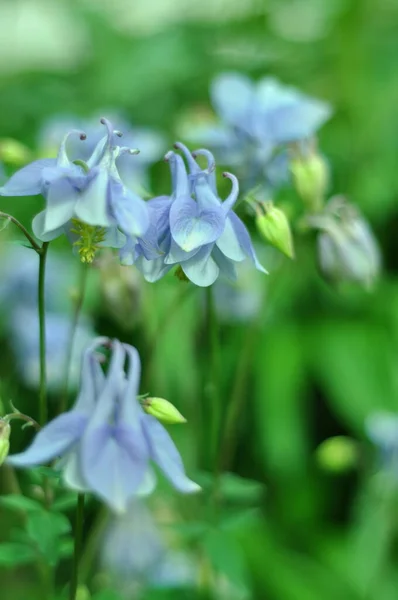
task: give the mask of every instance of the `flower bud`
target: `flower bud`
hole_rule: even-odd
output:
[[[88,589],[85,585],[79,585],[76,592],[76,600],[90,600],[91,596],[91,595]]]
[[[22,166],[29,162],[32,159],[31,152],[27,147],[18,141],[11,138],[0,138],[0,161],[15,166]]]
[[[349,437],[341,436],[336,436],[327,439],[319,445],[316,451],[316,458],[319,466],[326,471],[336,473],[343,473],[349,471],[357,465],[359,455],[357,442]]]
[[[290,168],[294,185],[297,192],[309,212],[318,212],[322,207],[325,193],[327,188],[328,178],[328,167],[326,161],[320,154],[315,151],[311,151],[306,155],[302,154],[292,157],[290,163]]]
[[[268,242],[290,258],[294,258],[294,253],[293,240],[289,222],[284,212],[280,209],[276,207],[271,203],[263,203],[261,206],[264,212],[259,209],[256,219],[256,225],[259,232]]]
[[[172,424],[185,423],[186,419],[182,415],[175,407],[175,406],[168,401],[162,398],[151,397],[147,397],[142,401],[142,405],[146,413],[147,413],[155,417],[163,423],[168,424]]]
[[[11,428],[8,421],[4,419],[0,419],[0,466],[3,464],[9,452],[9,446],[10,448],[9,439],[11,431]]]

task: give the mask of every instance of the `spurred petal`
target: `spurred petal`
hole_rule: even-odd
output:
[[[202,171],[193,177],[193,191],[198,204],[201,210],[216,209],[221,206],[221,202],[217,195],[213,190],[208,180],[208,176],[206,172]]]
[[[149,415],[144,415],[143,425],[148,442],[150,447],[151,457],[158,465],[177,490],[186,493],[190,493],[199,491],[200,487],[186,476],[180,455],[171,438],[163,426],[153,417]]]
[[[109,185],[109,178],[107,172],[102,169],[92,169],[92,173],[86,187],[80,193],[79,198],[75,206],[75,213],[78,218],[87,224],[106,227],[111,226],[113,223],[108,211],[109,198],[110,194]]]
[[[127,384],[122,396],[120,404],[120,410],[118,416],[118,423],[124,424],[133,430],[140,430],[139,419],[143,411],[140,404],[137,399],[139,388],[141,369],[139,354],[135,348],[126,344],[122,344],[129,360],[127,375]]]
[[[260,263],[257,257],[251,241],[249,233],[243,223],[236,214],[231,211],[229,215],[232,224],[235,232],[238,238],[240,244],[246,254],[252,261],[257,269],[267,274],[268,273]]]
[[[224,213],[227,214],[232,208],[236,202],[238,198],[239,192],[239,183],[237,177],[232,174],[224,171],[223,176],[231,180],[232,182],[232,189],[229,195],[223,203],[222,206]]]
[[[100,347],[109,342],[108,338],[104,337],[97,337],[84,352],[82,366],[80,391],[74,407],[75,410],[86,413],[90,416],[95,407],[97,398],[101,395],[105,382],[105,376],[101,368],[96,352]]]
[[[199,212],[197,204],[190,197],[183,197],[173,203],[170,210],[170,228],[172,236],[176,243],[184,250],[188,252],[203,245],[213,242],[220,236],[224,228],[225,220],[222,210],[218,207],[205,210]]]
[[[112,212],[119,226],[126,235],[144,236],[149,226],[149,213],[147,203],[131,191],[126,188],[121,184],[110,181],[110,187],[111,195],[110,200]]]
[[[246,258],[246,254],[241,245],[238,237],[232,224],[230,216],[227,216],[225,223],[225,227],[223,232],[216,242],[217,246],[226,257],[234,261],[238,262],[242,261]]]
[[[165,159],[170,165],[171,174],[172,180],[173,198],[186,195],[190,193],[190,187],[188,175],[183,159],[173,151],[170,151],[166,154]]]
[[[32,229],[35,236],[42,241],[50,241],[58,237],[64,233],[64,227],[60,227],[52,231],[45,232],[45,224],[46,210],[44,210],[35,216],[32,222]]]
[[[217,278],[219,274],[219,268],[211,256],[211,252],[214,246],[213,244],[209,244],[209,245],[202,247],[197,254],[186,262],[181,263],[181,267],[188,278],[195,284],[201,287],[206,287],[212,284]]]
[[[35,195],[42,192],[42,170],[47,167],[52,167],[56,165],[56,159],[40,159],[22,168],[13,175],[0,190],[0,195],[7,196],[20,196]]]
[[[29,448],[22,453],[11,456],[7,459],[8,463],[14,466],[21,467],[28,467],[48,462],[58,456],[69,450],[79,439],[85,430],[87,423],[87,417],[82,413],[75,411],[71,411],[58,416],[39,431]]]
[[[45,228],[44,233],[48,233],[58,228],[62,227],[73,217],[75,206],[79,196],[76,189],[67,178],[63,178],[56,180],[49,186],[47,194],[47,205],[45,213]]]

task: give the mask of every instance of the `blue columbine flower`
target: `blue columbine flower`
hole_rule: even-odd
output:
[[[45,463],[61,456],[60,466],[66,484],[73,489],[93,492],[117,512],[125,511],[130,500],[138,493],[148,493],[154,488],[154,474],[149,462],[153,460],[177,489],[185,493],[196,492],[200,487],[186,477],[180,455],[166,430],[155,418],[145,413],[137,399],[140,374],[140,362],[137,350],[131,346],[104,338],[97,338],[84,354],[81,387],[76,403],[72,409],[56,418],[40,430],[30,447],[23,453],[9,457],[9,464],[18,467],[28,467]],[[112,354],[106,375],[100,366],[101,358],[97,351],[104,347],[111,347]],[[125,372],[126,359],[128,364]]]
[[[258,184],[276,187],[288,180],[288,161],[286,152],[281,152],[282,146],[292,143],[301,143],[313,137],[321,126],[331,117],[331,106],[325,102],[309,97],[292,87],[284,85],[272,77],[265,77],[255,82],[245,75],[234,72],[224,72],[215,78],[210,87],[211,101],[220,120],[218,125],[203,125],[189,129],[186,135],[187,139],[211,147],[219,160],[242,171],[240,179],[246,192]]]
[[[149,209],[152,213],[151,226],[146,236],[138,240],[130,239],[128,243],[121,251],[121,259],[124,264],[135,263],[148,281],[155,281],[164,275],[172,266],[180,265],[186,277],[199,286],[210,286],[221,273],[231,279],[236,279],[234,264],[249,258],[259,270],[266,272],[258,261],[247,229],[232,209],[238,197],[239,187],[237,178],[229,173],[222,174],[232,181],[232,191],[223,203],[219,197],[216,186],[214,157],[208,150],[202,149],[195,151],[193,156],[204,155],[209,165],[203,171],[184,144],[178,143],[174,146],[183,152],[190,168],[189,176],[181,156],[172,151],[168,152],[165,158],[170,163],[173,189],[171,197],[160,197],[148,202]]]
[[[88,225],[104,228],[111,231],[118,228],[127,235],[143,235],[149,226],[149,217],[146,204],[141,198],[126,187],[121,179],[116,166],[116,159],[126,153],[133,154],[139,152],[128,147],[115,145],[115,134],[121,136],[120,132],[115,132],[110,122],[106,119],[100,120],[108,129],[107,135],[100,140],[86,164],[76,164],[69,159],[66,149],[67,139],[74,134],[79,134],[81,140],[86,139],[86,134],[78,131],[71,131],[65,136],[56,159],[39,159],[16,172],[0,190],[0,195],[15,196],[43,194],[47,202],[46,208],[34,218],[32,225],[35,236],[44,241],[48,241],[71,229],[71,219],[77,219]],[[115,244],[123,245],[119,239]]]

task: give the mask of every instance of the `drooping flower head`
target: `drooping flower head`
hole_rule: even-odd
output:
[[[122,263],[135,263],[148,281],[156,281],[175,265],[180,265],[186,277],[198,286],[209,286],[216,280],[220,273],[232,279],[236,277],[234,264],[249,258],[259,270],[265,271],[257,259],[247,229],[233,210],[239,191],[238,179],[230,173],[222,174],[232,182],[232,189],[226,200],[222,201],[217,192],[214,157],[207,149],[200,149],[191,154],[183,144],[177,143],[174,147],[182,151],[189,167],[189,175],[181,156],[173,151],[167,153],[165,159],[170,165],[172,180],[172,194],[168,197],[160,197],[148,202],[149,209],[152,213],[150,233],[121,251]],[[201,155],[207,159],[207,167],[203,170],[194,158]]]
[[[127,235],[143,235],[150,224],[146,203],[124,185],[116,166],[116,159],[124,154],[136,154],[138,150],[115,144],[115,137],[121,137],[121,132],[115,131],[108,119],[100,119],[107,129],[107,134],[99,141],[87,162],[77,160],[72,162],[65,147],[70,136],[79,135],[81,141],[86,139],[86,133],[73,130],[65,136],[56,159],[43,159],[35,161],[15,173],[0,190],[0,195],[15,196],[43,194],[46,199],[46,208],[33,219],[32,227],[36,236],[43,241],[48,241],[73,229],[72,220],[77,220],[87,225],[102,228],[106,231],[120,230]],[[116,245],[122,245],[124,239],[122,235],[121,240],[115,241]]]
[[[154,474],[150,464],[151,460],[155,462],[178,490],[187,493],[198,491],[199,487],[185,475],[181,458],[169,435],[161,424],[153,417],[144,412],[137,398],[140,375],[140,362],[137,350],[131,346],[106,338],[97,338],[84,354],[80,392],[73,408],[56,418],[40,430],[30,447],[22,453],[9,457],[9,463],[17,467],[28,467],[46,463],[57,457],[61,458],[60,465],[66,485],[80,491],[92,491],[117,513],[125,511],[130,500],[137,494],[149,493],[154,488]],[[102,369],[103,355],[98,351],[109,347],[112,353],[106,374]]]

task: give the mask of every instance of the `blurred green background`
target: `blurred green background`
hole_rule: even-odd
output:
[[[391,0],[200,0],[130,0],[1,0],[0,5],[0,137],[15,138],[36,152],[39,131],[48,118],[61,114],[90,117],[102,110],[121,111],[132,123],[162,131],[171,148],[189,114],[211,111],[208,90],[211,78],[223,70],[238,70],[256,78],[269,74],[335,106],[333,118],[320,130],[319,145],[330,162],[332,176],[331,193],[345,193],[367,216],[383,250],[383,273],[371,293],[354,286],[330,287],[317,272],[314,240],[296,235],[296,259],[290,262],[255,238],[269,277],[253,271],[247,284],[261,294],[261,306],[256,315],[243,322],[221,319],[221,386],[218,409],[224,426],[228,403],[237,401],[242,410],[228,448],[227,470],[237,475],[219,480],[216,502],[208,449],[214,413],[206,389],[207,327],[204,290],[180,282],[172,275],[151,286],[137,274],[124,275],[116,309],[104,291],[112,276],[103,268],[93,269],[85,311],[93,317],[97,333],[118,337],[139,347],[143,366],[142,391],[167,398],[187,417],[189,423],[171,430],[191,476],[205,485],[201,497],[185,499],[162,486],[149,504],[171,543],[194,558],[196,584],[181,590],[142,590],[144,598],[256,598],[268,600],[392,600],[398,599],[397,492],[393,473],[384,473],[377,451],[367,439],[364,424],[368,415],[383,409],[395,412],[398,406],[398,296],[397,265],[398,183],[396,162],[398,153],[398,35],[398,3]],[[3,333],[1,379],[3,404],[11,397],[16,405],[35,417],[37,394],[18,381],[7,336]],[[332,448],[322,462],[317,459],[318,445],[331,436],[347,436],[357,441],[355,466],[350,470],[330,469],[338,450]],[[21,568],[1,572],[3,600],[37,597],[35,573]],[[3,198],[1,206],[28,225],[44,201],[37,197],[29,199]],[[151,168],[152,193],[169,193],[168,169],[161,161]],[[293,190],[285,190],[275,200],[294,213],[299,202]],[[77,266],[65,240],[57,240],[50,251],[68,254],[72,269]],[[92,592],[101,588],[93,558],[87,581]],[[56,574],[61,589],[68,577],[68,558]],[[17,431],[11,447],[28,442],[31,433]],[[97,509],[94,504],[86,523],[86,540]],[[7,512],[1,518],[4,540],[8,536]],[[3,467],[3,487],[7,491],[7,474]],[[17,474],[27,490],[26,475]],[[238,476],[253,481],[246,486]]]

